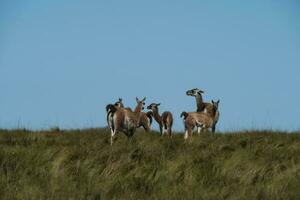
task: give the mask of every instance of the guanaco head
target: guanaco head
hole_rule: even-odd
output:
[[[188,117],[188,113],[184,111],[183,111],[180,116],[182,119],[182,116],[184,120]]]
[[[213,106],[213,110],[215,113],[218,109],[220,100],[216,101],[216,103],[213,99],[212,102]]]
[[[124,105],[122,101],[122,98],[118,98],[120,99],[114,104],[115,106],[120,108],[124,108]]]
[[[138,109],[143,110],[144,108],[146,97],[145,97],[141,100],[139,100],[136,96],[137,107]]]
[[[195,96],[200,95],[202,95],[200,94],[205,92],[197,88],[196,88],[186,91],[186,95],[191,96]]]
[[[156,104],[158,103],[151,103],[148,107],[147,105],[147,109],[149,109],[153,111],[157,111],[158,109],[158,105],[159,107],[160,103]]]
[[[108,114],[112,109],[112,105],[113,106],[117,108],[124,108],[124,106],[122,102],[122,100],[120,97],[119,100],[113,104],[109,104],[106,106],[106,110]]]

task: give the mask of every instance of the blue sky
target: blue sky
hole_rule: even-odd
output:
[[[59,126],[63,128],[74,128],[97,127],[106,125],[105,116],[105,105],[122,97],[126,106],[135,107],[135,97],[147,97],[146,103],[159,102],[161,111],[169,110],[175,115],[175,130],[182,130],[183,126],[179,115],[183,110],[193,112],[196,108],[194,99],[185,95],[186,90],[197,87],[205,91],[204,97],[205,101],[221,99],[220,108],[221,116],[218,129],[222,131],[239,129],[268,128],[294,131],[300,129],[300,90],[300,2],[295,0],[275,1],[258,0],[254,1],[121,1],[32,1],[7,1],[0,2],[0,128],[23,127],[37,129]]]

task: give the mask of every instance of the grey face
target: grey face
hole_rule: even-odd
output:
[[[188,90],[186,93],[186,95],[191,96],[195,96],[200,95],[202,95],[200,94],[205,92],[197,88],[193,88],[195,89]]]
[[[218,111],[218,108],[220,100],[216,101],[216,102],[212,100],[212,103],[216,111],[217,109]]]

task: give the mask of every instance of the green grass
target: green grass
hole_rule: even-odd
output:
[[[282,133],[263,131],[256,131],[237,133],[216,134],[206,133],[200,136],[195,136],[188,141],[184,141],[182,134],[177,134],[171,139],[159,136],[157,132],[149,133],[138,132],[130,141],[121,134],[111,148],[109,135],[107,129],[97,129],[65,131],[56,129],[49,131],[34,132],[23,130],[0,130],[0,199],[114,199],[210,199],[214,200],[223,199],[270,199],[274,200],[279,199],[300,199],[300,133]]]

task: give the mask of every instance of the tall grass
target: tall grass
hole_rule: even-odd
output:
[[[112,147],[107,129],[98,129],[63,131],[56,128],[49,131],[32,132],[25,130],[0,130],[0,199],[126,199],[252,199],[286,199],[300,199],[300,133],[287,134],[282,132],[255,131],[249,132],[221,134],[206,133],[184,142],[182,134],[177,134],[171,139],[167,137],[161,137],[155,132],[147,133],[139,132],[130,140],[120,134]]]

